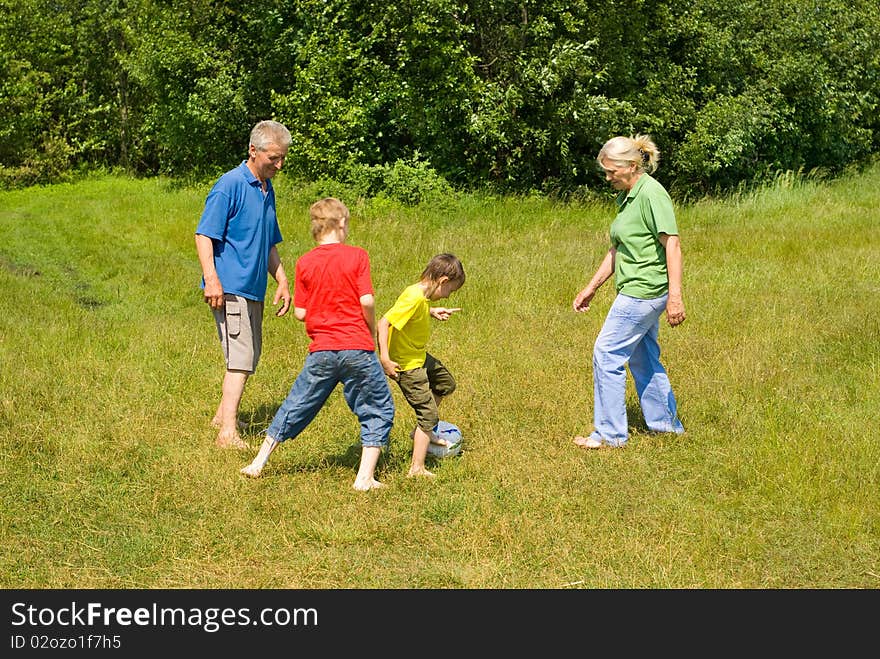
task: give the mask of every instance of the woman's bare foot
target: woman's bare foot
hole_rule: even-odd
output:
[[[241,469],[240,472],[243,475],[253,478],[260,478],[262,469],[252,463]]]
[[[599,449],[609,447],[605,443],[590,437],[576,436],[573,441],[579,447],[585,449]]]
[[[423,467],[419,468],[411,468],[408,473],[406,477],[412,477],[421,476],[433,478],[435,474],[429,471],[426,468]]]
[[[357,479],[353,485],[353,489],[360,491],[368,491],[372,489],[377,489],[386,487],[386,485],[374,479],[370,479],[372,480],[360,482]]]

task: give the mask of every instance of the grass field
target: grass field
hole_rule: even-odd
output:
[[[683,437],[647,434],[630,389],[630,444],[622,450],[591,452],[576,449],[571,437],[590,431],[592,415],[591,348],[614,294],[609,281],[587,314],[574,314],[570,302],[603,257],[613,210],[609,204],[570,206],[543,200],[467,196],[440,207],[403,208],[387,202],[351,200],[351,242],[370,251],[379,310],[385,311],[435,252],[452,251],[462,259],[469,279],[450,301],[464,310],[446,323],[435,323],[429,347],[455,373],[460,387],[440,410],[466,434],[463,454],[433,465],[437,479],[406,479],[413,414],[393,386],[398,413],[389,451],[379,462],[378,477],[390,487],[364,494],[351,489],[359,455],[357,423],[338,392],[302,436],[279,447],[259,481],[239,476],[303,363],[308,339],[300,322],[266,313],[263,358],[240,407],[252,451],[216,450],[209,422],[217,405],[223,366],[210,312],[201,299],[193,233],[208,188],[184,189],[163,180],[132,180],[109,176],[73,184],[0,193],[0,494],[0,588],[540,588],[880,588],[880,443],[875,425],[880,401],[880,167],[830,184],[782,178],[761,192],[677,208],[685,261],[686,322],[676,329],[661,325],[660,343],[687,432]],[[284,242],[278,247],[291,275],[296,257],[312,247],[307,212],[315,188],[298,188],[282,176],[276,181]]]

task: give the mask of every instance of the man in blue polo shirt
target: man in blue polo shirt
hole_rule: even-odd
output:
[[[251,131],[247,159],[220,177],[208,194],[203,212],[195,232],[195,243],[203,274],[202,283],[205,301],[212,309],[226,364],[221,400],[212,423],[219,431],[216,443],[219,447],[248,448],[239,435],[238,409],[248,377],[255,372],[262,346],[262,317],[269,273],[278,283],[272,304],[282,303],[275,316],[282,316],[289,310],[291,299],[289,284],[276,245],[282,241],[276,214],[274,190],[270,179],[282,168],[291,140],[290,131],[279,122],[260,121]]]

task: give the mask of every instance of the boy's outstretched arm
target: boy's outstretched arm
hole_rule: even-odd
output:
[[[444,321],[449,319],[449,318],[453,313],[461,310],[461,308],[435,307],[430,307],[429,312],[430,316],[438,320]]]

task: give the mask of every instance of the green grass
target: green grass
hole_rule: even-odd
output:
[[[614,294],[609,281],[587,314],[574,314],[569,304],[603,257],[613,210],[609,205],[567,206],[540,199],[495,199],[469,195],[436,209],[347,200],[353,212],[350,242],[370,251],[379,310],[386,310],[437,251],[453,251],[463,260],[469,280],[450,300],[464,311],[434,328],[429,348],[450,367],[460,385],[440,411],[466,433],[462,456],[434,463],[435,481],[406,479],[413,414],[393,386],[399,416],[377,476],[390,487],[364,494],[351,490],[359,455],[357,423],[337,391],[309,429],[277,450],[260,480],[238,476],[303,363],[308,340],[300,322],[266,313],[263,359],[241,402],[252,451],[218,451],[209,422],[217,403],[223,368],[211,315],[201,299],[193,233],[207,189],[182,189],[164,181],[105,177],[74,184],[0,193],[0,530],[0,588],[879,588],[880,584],[880,444],[874,424],[880,405],[880,167],[863,174],[827,184],[780,179],[775,186],[736,199],[708,201],[677,209],[685,258],[686,323],[674,330],[663,324],[659,340],[687,431],[683,438],[647,434],[630,389],[631,443],[621,451],[584,452],[570,441],[590,429],[592,415],[591,348]],[[291,275],[296,257],[311,247],[307,213],[313,194],[280,177],[277,183],[284,243],[278,247]]]

